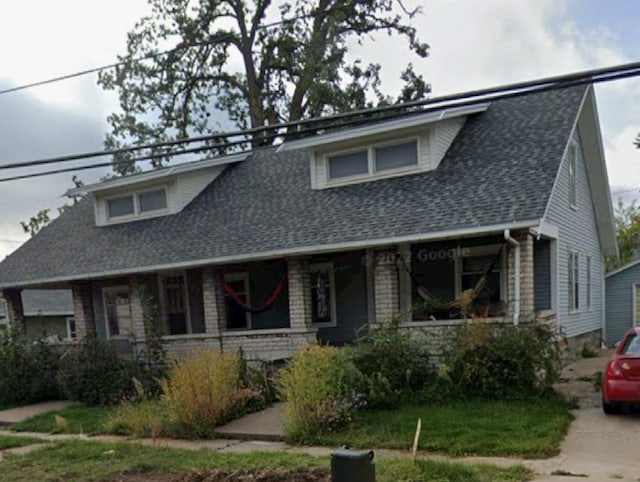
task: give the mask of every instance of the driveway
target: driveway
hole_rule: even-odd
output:
[[[633,481],[640,481],[640,415],[605,416],[600,406],[600,393],[595,391],[592,382],[577,380],[603,370],[610,351],[597,358],[580,360],[563,370],[563,383],[559,384],[558,390],[578,398],[579,408],[573,412],[575,419],[563,444],[561,454],[557,457],[548,460],[534,461],[526,464],[539,473],[564,473],[565,475],[544,476],[535,480],[542,481],[554,481],[581,480],[567,475],[586,475],[589,481],[610,481],[614,480]]]

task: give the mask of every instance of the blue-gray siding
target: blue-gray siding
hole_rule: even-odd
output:
[[[571,337],[601,329],[602,325],[603,289],[603,278],[604,272],[603,257],[596,222],[590,185],[588,178],[579,136],[576,132],[572,138],[578,144],[577,163],[577,205],[575,209],[570,206],[569,197],[569,163],[566,155],[561,165],[559,175],[551,197],[546,220],[558,228],[558,308],[558,317],[559,327],[566,336]],[[580,306],[577,311],[570,310],[568,295],[568,270],[569,254],[573,250],[579,254],[579,292]],[[592,273],[591,290],[592,303],[590,308],[585,305],[587,297],[586,257],[591,256]]]
[[[551,244],[549,240],[542,239],[534,243],[534,310],[544,310],[551,309],[552,305],[551,294],[551,251],[550,253]]]
[[[612,346],[621,339],[622,335],[633,325],[633,291],[635,283],[640,283],[640,265],[636,265],[606,278],[605,287],[606,311],[606,337],[605,341],[607,345]]]

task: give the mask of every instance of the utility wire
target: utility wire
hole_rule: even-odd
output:
[[[175,47],[171,49],[153,53],[139,57],[123,60],[98,67],[91,68],[67,74],[13,87],[0,90],[0,95],[12,93],[40,86],[51,84],[116,68],[153,59],[191,48],[205,46],[218,42],[231,39],[234,34],[229,32],[228,34],[220,35],[205,41],[185,44],[179,44]],[[301,15],[290,18],[277,21],[258,26],[255,30],[262,30],[282,25],[306,18],[314,18],[316,13],[305,15]],[[321,13],[330,13],[339,7],[334,7]]]
[[[536,91],[549,90],[553,87],[558,87],[611,81],[640,75],[640,61],[615,66],[515,83],[494,87],[404,103],[365,109],[361,109],[328,116],[286,122],[265,126],[227,132],[210,134],[167,141],[162,141],[123,148],[95,151],[0,165],[1,170],[72,161],[108,155],[120,155],[147,149],[155,149],[231,137],[247,136],[303,125],[307,126],[319,123],[330,123],[334,121],[367,115],[387,113],[394,111],[404,111],[408,109],[442,104],[451,101],[470,99],[475,99],[472,103],[493,100],[506,97],[504,95],[494,96],[510,91],[525,93]],[[160,153],[138,159],[144,160],[165,155],[179,155],[181,151]],[[459,103],[455,105],[447,105],[448,108],[469,104]],[[341,126],[334,122],[331,127]],[[442,107],[435,107],[430,110],[436,110]],[[374,120],[380,120],[386,117],[379,117]],[[279,135],[286,136],[285,132]]]
[[[263,140],[294,136],[299,137],[302,133],[317,132],[316,123],[329,124],[322,127],[331,129],[352,125],[379,121],[438,110],[462,107],[479,103],[509,98],[536,92],[553,90],[594,83],[599,83],[640,76],[640,62],[639,62],[545,78],[434,98],[368,109],[362,109],[329,116],[289,122],[268,126],[164,142],[107,151],[101,151],[9,164],[0,167],[0,169],[9,169],[78,160],[106,155],[132,152],[147,148],[169,146],[180,144],[266,132],[270,132],[263,136]],[[177,156],[207,150],[220,149],[250,143],[249,139],[220,143],[172,152],[156,153],[123,161],[127,163],[148,160],[166,155]],[[111,162],[0,178],[1,182],[109,166],[115,163]],[[401,110],[401,112],[384,116],[368,118],[362,116],[389,112],[393,110]],[[278,132],[278,129],[305,126],[294,131]],[[407,110],[423,106],[429,106],[418,111]]]

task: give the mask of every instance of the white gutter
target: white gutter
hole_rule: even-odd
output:
[[[509,229],[504,229],[504,238],[510,246],[511,245],[514,249],[514,288],[513,311],[513,325],[519,325],[520,303],[520,245],[515,239],[511,237]]]

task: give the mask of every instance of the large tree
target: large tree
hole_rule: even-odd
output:
[[[397,55],[406,55],[411,52],[421,59],[428,55],[428,45],[420,41],[410,21],[419,10],[408,11],[399,0],[285,0],[278,2],[267,0],[148,0],[152,12],[139,21],[128,35],[127,52],[120,60],[147,58],[140,62],[126,62],[116,69],[102,73],[98,82],[104,89],[118,91],[121,110],[108,118],[112,128],[105,141],[106,148],[115,148],[204,134],[221,133],[219,112],[238,128],[245,129],[331,114],[379,104],[414,100],[425,96],[431,88],[409,63],[401,76],[405,86],[394,98],[381,91],[380,64],[346,60],[348,47],[359,44],[378,33],[396,34],[407,41],[407,51]],[[114,160],[114,170],[122,175],[136,168],[124,156]],[[274,139],[261,131],[252,135],[250,141],[254,146],[270,144]],[[167,157],[160,155],[154,162],[157,167]],[[149,154],[160,154],[166,151],[157,149]]]

